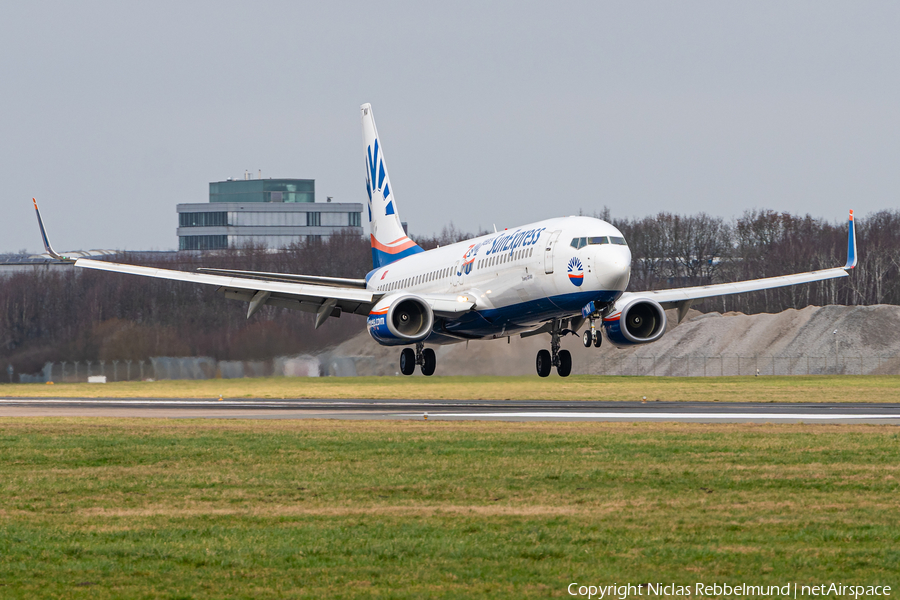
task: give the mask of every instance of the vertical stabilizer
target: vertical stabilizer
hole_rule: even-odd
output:
[[[368,205],[368,214],[371,236],[371,243],[374,268],[379,268],[405,257],[424,250],[408,238],[402,227],[390,179],[384,159],[383,149],[376,128],[370,104],[365,104],[360,107],[364,142],[366,150],[366,183],[369,200]]]

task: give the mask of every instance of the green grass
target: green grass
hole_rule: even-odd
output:
[[[163,598],[486,597],[499,598],[564,597],[567,584],[659,581],[770,584],[831,582],[900,585],[900,432],[891,426],[729,425],[677,424],[115,420],[111,419],[0,419],[0,598]]]
[[[171,398],[219,398],[309,398],[442,399],[525,399],[618,401],[625,400],[697,401],[816,402],[897,402],[900,398],[900,376],[809,376],[689,378],[586,376],[554,377],[543,379],[533,376],[505,377],[398,377],[221,379],[194,381],[180,380],[99,384],[9,384],[0,386],[0,397]]]

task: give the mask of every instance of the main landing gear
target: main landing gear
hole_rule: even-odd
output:
[[[401,353],[400,360],[400,370],[403,375],[413,375],[416,365],[420,365],[422,374],[426,376],[431,376],[435,372],[436,366],[436,356],[434,350],[430,348],[424,348],[424,343],[418,342],[414,351],[412,348],[404,348]]]
[[[570,376],[572,365],[571,353],[567,350],[560,350],[560,337],[572,332],[567,329],[561,329],[561,323],[559,319],[555,319],[553,323],[551,331],[551,350],[542,349],[538,353],[536,359],[536,368],[537,372],[540,377],[548,377],[554,365],[560,378]]]

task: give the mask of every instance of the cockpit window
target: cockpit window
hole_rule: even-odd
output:
[[[577,250],[584,247],[587,245],[601,245],[605,244],[624,245],[628,245],[623,237],[607,236],[597,236],[595,237],[589,237],[573,238],[570,245]]]

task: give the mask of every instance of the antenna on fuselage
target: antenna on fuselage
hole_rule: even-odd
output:
[[[497,230],[496,224],[493,224],[494,233],[495,233],[499,232]]]

